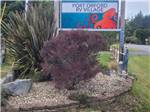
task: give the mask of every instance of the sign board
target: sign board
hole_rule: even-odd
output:
[[[81,28],[90,29],[117,29],[118,19],[119,1],[120,0],[62,0],[60,3],[60,28],[65,29],[83,29]]]

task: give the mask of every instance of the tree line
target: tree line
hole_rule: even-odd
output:
[[[126,19],[125,33],[125,37],[126,43],[130,43],[141,44],[150,44],[150,15],[148,15],[144,16],[141,11],[135,16],[135,17],[130,20],[127,21]]]

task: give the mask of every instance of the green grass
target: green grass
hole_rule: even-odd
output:
[[[101,66],[108,69],[109,67],[109,62],[110,64],[112,54],[110,52],[106,51],[102,52],[101,52],[97,54],[97,59]]]
[[[10,64],[3,63],[5,64],[0,65],[0,69],[1,67],[0,72],[0,76],[1,78],[5,76],[6,74],[12,70],[12,65]]]
[[[132,91],[134,95],[140,97],[142,101],[143,103],[144,101],[145,106],[144,104],[145,108],[146,108],[150,110],[150,56],[133,56],[129,57],[129,64],[128,68],[129,72],[130,73],[134,74],[137,79],[138,80],[135,80]]]
[[[129,52],[134,51],[141,51],[139,49],[135,48],[129,48]]]
[[[116,44],[113,44],[109,47],[111,48],[115,48],[119,49],[119,43],[114,43]]]

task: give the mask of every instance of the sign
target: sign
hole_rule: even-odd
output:
[[[94,29],[117,29],[118,20],[119,0],[62,0],[60,4],[60,28],[73,29],[79,29],[83,28]]]

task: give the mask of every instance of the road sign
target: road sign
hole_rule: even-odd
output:
[[[60,28],[67,29],[87,29],[117,29],[118,19],[119,1],[120,0],[62,0],[60,3]]]

